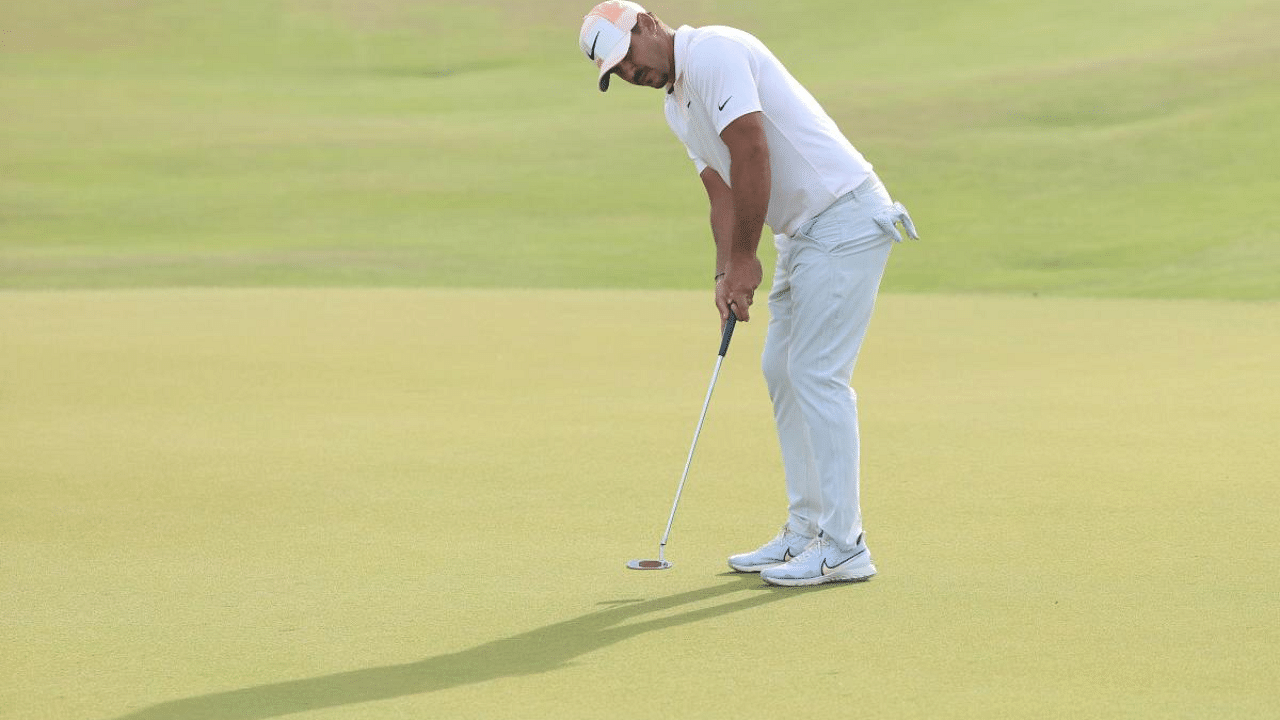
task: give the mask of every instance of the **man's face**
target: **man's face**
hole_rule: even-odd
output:
[[[611,71],[617,76],[634,85],[663,89],[672,83],[674,68],[662,34],[658,32],[657,23],[644,14],[637,18],[637,25],[633,28],[628,55]]]

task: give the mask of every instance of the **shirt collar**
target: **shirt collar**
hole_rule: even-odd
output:
[[[674,44],[675,81],[672,86],[672,93],[681,93],[689,45],[694,28],[687,25],[683,25],[676,30]]]

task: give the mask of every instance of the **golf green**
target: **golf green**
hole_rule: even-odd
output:
[[[783,519],[782,483],[758,360],[765,318],[740,326],[721,373],[662,572],[630,572],[626,561],[655,554],[719,342],[706,293],[675,291],[195,289],[0,293],[0,522],[4,717],[109,719],[762,717],[795,714],[900,718],[1263,718],[1277,707],[1275,599],[1280,591],[1275,530],[1280,319],[1276,304],[889,294],[882,297],[857,375],[864,434],[864,513],[880,576],[863,584],[795,590],[766,588],[757,577],[729,573],[723,558],[769,538]]]
[[[154,0],[105,3],[8,2],[0,26],[0,720],[483,719],[854,717],[894,719],[1273,718],[1280,703],[1277,543],[1280,302],[1280,140],[1280,4],[1261,0],[792,2],[698,0],[650,7],[672,25],[730,24],[758,35],[817,98],[914,216],[925,239],[896,248],[857,375],[864,442],[863,510],[879,576],[865,584],[785,591],[728,571],[724,558],[770,539],[784,518],[781,470],[758,361],[766,316],[740,327],[724,364],[660,572],[627,571],[626,561],[656,554],[718,349],[706,200],[693,168],[661,118],[661,92],[624,86],[600,94],[574,37],[589,1]]]

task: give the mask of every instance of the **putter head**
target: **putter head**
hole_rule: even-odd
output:
[[[627,563],[627,568],[635,570],[662,570],[670,568],[672,566],[670,562],[664,560],[642,559],[635,559]]]

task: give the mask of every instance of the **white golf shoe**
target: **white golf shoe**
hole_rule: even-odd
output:
[[[877,573],[861,534],[852,549],[841,548],[821,533],[803,552],[787,562],[762,571],[760,576],[766,583],[782,586],[804,586],[835,582],[854,582],[867,580]]]
[[[740,572],[757,572],[783,564],[800,554],[814,539],[791,531],[785,523],[777,536],[753,552],[734,555],[728,558],[728,563],[731,568]]]

